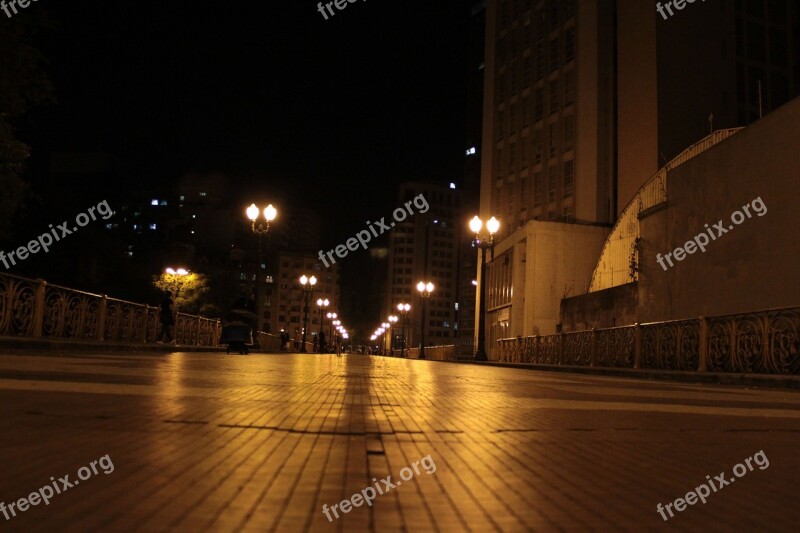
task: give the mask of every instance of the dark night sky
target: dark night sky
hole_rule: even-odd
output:
[[[27,9],[46,8],[58,25],[38,43],[50,61],[49,70],[59,102],[35,114],[36,129],[29,141],[40,158],[51,150],[110,151],[121,178],[149,183],[170,182],[187,170],[220,170],[240,179],[244,191],[269,196],[275,189],[290,193],[294,202],[307,202],[346,236],[363,225],[364,214],[382,215],[394,206],[397,183],[408,180],[456,180],[463,172],[467,23],[470,2],[377,0],[355,2],[326,22],[310,0],[215,2],[192,1],[150,2],[81,0],[77,2],[38,2]]]

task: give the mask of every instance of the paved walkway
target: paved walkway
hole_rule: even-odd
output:
[[[795,392],[645,381],[362,356],[268,355],[234,356],[194,353],[169,355],[126,355],[0,356],[0,499],[6,506],[49,484],[68,474],[73,487],[29,509],[8,520],[0,513],[0,531],[447,531],[715,530],[794,531],[800,519],[796,496],[800,469],[800,396]],[[678,513],[666,523],[656,510],[723,472],[736,481]],[[377,483],[385,493],[345,514],[339,502]],[[735,479],[732,469],[761,450],[770,464],[763,470],[751,459],[753,470]],[[338,506],[339,519],[329,522],[321,508]],[[379,481],[390,476],[394,489]]]

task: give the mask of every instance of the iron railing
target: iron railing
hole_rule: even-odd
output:
[[[539,336],[498,339],[495,354],[500,361],[553,365],[586,366],[740,373],[785,374],[800,374],[800,308],[795,307],[713,317],[650,323]]]
[[[50,284],[43,280],[34,280],[6,274],[0,274],[0,335],[37,338],[52,338],[78,340],[109,341],[136,343],[154,343],[160,330],[159,308]],[[219,320],[178,312],[176,316],[175,337],[177,344],[199,346],[217,346],[221,328]]]

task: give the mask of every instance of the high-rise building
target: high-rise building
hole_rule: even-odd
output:
[[[389,237],[388,277],[386,301],[381,319],[395,310],[398,303],[408,303],[412,306],[407,318],[406,330],[409,348],[420,343],[422,302],[416,286],[419,281],[432,282],[436,288],[425,304],[425,345],[452,344],[456,334],[455,316],[457,292],[459,242],[463,234],[457,190],[430,183],[408,182],[400,186],[397,205],[403,205],[421,194],[426,199],[429,209],[424,213],[418,212],[395,224]]]
[[[501,220],[495,256],[487,271],[487,338],[491,341],[500,337],[553,332],[558,326],[559,299],[586,291],[603,241],[610,226],[644,183],[672,158],[713,130],[744,126],[799,94],[798,3],[790,0],[713,0],[684,4],[665,19],[652,3],[605,0],[488,0],[486,16],[486,55],[481,193],[481,213]]]

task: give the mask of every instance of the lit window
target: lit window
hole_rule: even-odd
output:
[[[180,201],[184,201],[185,200],[185,196],[184,195],[180,195],[180,198],[179,196]]]
[[[157,199],[152,199],[151,202],[151,206],[158,206],[159,204],[159,200]]]
[[[199,196],[204,197],[208,196],[206,192],[201,192],[200,191]]]
[[[168,204],[167,200],[161,200],[160,203],[161,206],[167,206]]]
[[[450,184],[450,189],[456,189],[456,184],[452,182]]]
[[[157,224],[153,223],[152,222],[149,226],[150,229],[152,230],[156,230],[157,228]]]
[[[476,154],[476,147],[472,147],[468,149],[467,148],[466,154],[467,156]]]

